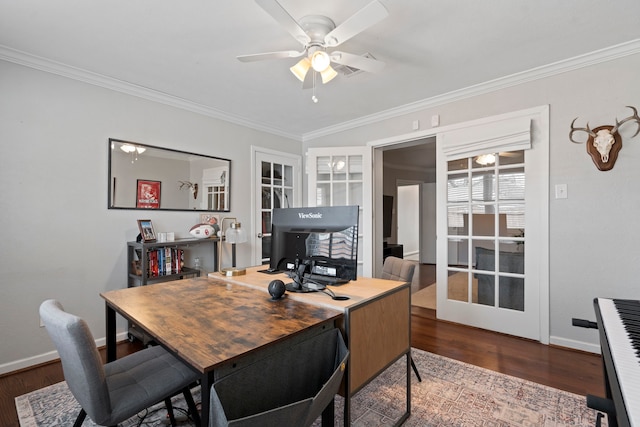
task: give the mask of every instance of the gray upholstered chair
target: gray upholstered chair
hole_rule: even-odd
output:
[[[402,281],[407,282],[411,284],[415,270],[416,262],[402,259],[393,256],[389,256],[384,260],[382,272],[380,278],[384,279]],[[410,362],[413,370],[419,382],[421,382],[421,378],[414,361],[411,356]]]
[[[74,425],[79,427],[83,422],[87,414],[98,425],[115,425],[133,416],[142,410],[164,400],[173,426],[175,424],[170,397],[182,391],[196,425],[200,425],[200,418],[189,388],[200,376],[159,346],[147,348],[109,363],[103,365],[93,337],[86,323],[80,318],[66,312],[57,300],[47,300],[40,305],[39,314],[60,356],[65,379],[70,390],[82,408]]]

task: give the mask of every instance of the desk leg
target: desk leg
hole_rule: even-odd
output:
[[[210,390],[212,385],[214,374],[213,372],[203,374],[201,381],[201,425],[205,427],[209,425],[210,401]]]
[[[351,401],[350,382],[350,361],[347,361],[347,365],[345,374],[343,378],[344,384],[344,396],[343,419],[343,425],[347,427],[351,425],[350,418],[350,405]]]
[[[116,340],[116,315],[115,311],[107,304],[105,304],[106,326],[106,353],[107,363],[110,362],[115,361],[117,357],[116,352],[117,347]]]

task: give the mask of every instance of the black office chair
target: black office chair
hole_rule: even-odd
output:
[[[402,281],[411,284],[415,270],[416,262],[411,261],[391,256],[389,256],[384,260],[382,272],[380,278],[384,279]],[[422,381],[414,361],[411,356],[410,360],[412,368],[419,382]]]
[[[189,387],[193,383],[199,379],[199,375],[159,346],[147,348],[112,362],[103,365],[93,337],[84,319],[65,312],[61,304],[55,300],[47,300],[42,303],[39,310],[40,316],[60,356],[65,379],[70,390],[82,408],[73,427],[80,427],[87,414],[96,424],[114,426],[164,399],[172,425],[176,425],[170,398],[182,391],[196,425],[200,426],[200,418]]]

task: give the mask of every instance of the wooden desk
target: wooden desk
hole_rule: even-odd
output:
[[[107,335],[107,361],[115,360],[116,334],[115,326],[116,312],[137,325],[164,347],[202,375],[202,422],[205,427],[209,423],[210,388],[214,381],[259,359],[334,326],[343,315],[343,311],[304,303],[292,298],[274,303],[265,292],[219,280],[203,277],[109,291],[101,294],[106,303]]]
[[[350,356],[341,393],[345,398],[345,425],[350,425],[350,398],[392,364],[404,355],[406,359],[407,380],[406,389],[406,412],[395,425],[401,425],[410,414],[410,349],[410,283],[380,279],[360,277],[355,281],[331,288],[336,294],[350,296],[349,301],[332,300],[328,295],[319,292],[305,293],[287,293],[287,299],[299,301],[323,308],[342,310],[346,316],[337,322],[345,337]],[[257,272],[266,266],[248,268],[246,275],[224,278],[234,283],[241,284],[268,293],[268,284],[275,279],[280,279],[287,283],[292,281],[284,274],[269,275]],[[210,276],[217,277],[219,273],[210,273]]]

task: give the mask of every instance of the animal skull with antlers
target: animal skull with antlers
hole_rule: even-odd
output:
[[[179,189],[183,189],[183,187],[186,187],[190,189],[193,195],[194,199],[197,199],[198,191],[198,184],[196,183],[192,183],[188,181],[179,181],[180,185]]]
[[[579,128],[573,127],[577,118],[574,119],[571,124],[571,130],[569,134],[569,139],[575,143],[581,143],[581,141],[577,141],[573,139],[573,134],[578,131],[582,131],[588,133],[589,137],[586,143],[587,150],[598,169],[602,171],[607,171],[613,168],[619,152],[622,147],[622,141],[618,131],[619,127],[626,122],[632,121],[638,124],[638,130],[630,137],[634,137],[640,133],[640,118],[636,109],[631,106],[626,106],[632,109],[634,114],[620,121],[616,120],[615,126],[608,125],[602,126],[590,130],[588,123],[585,128]]]

